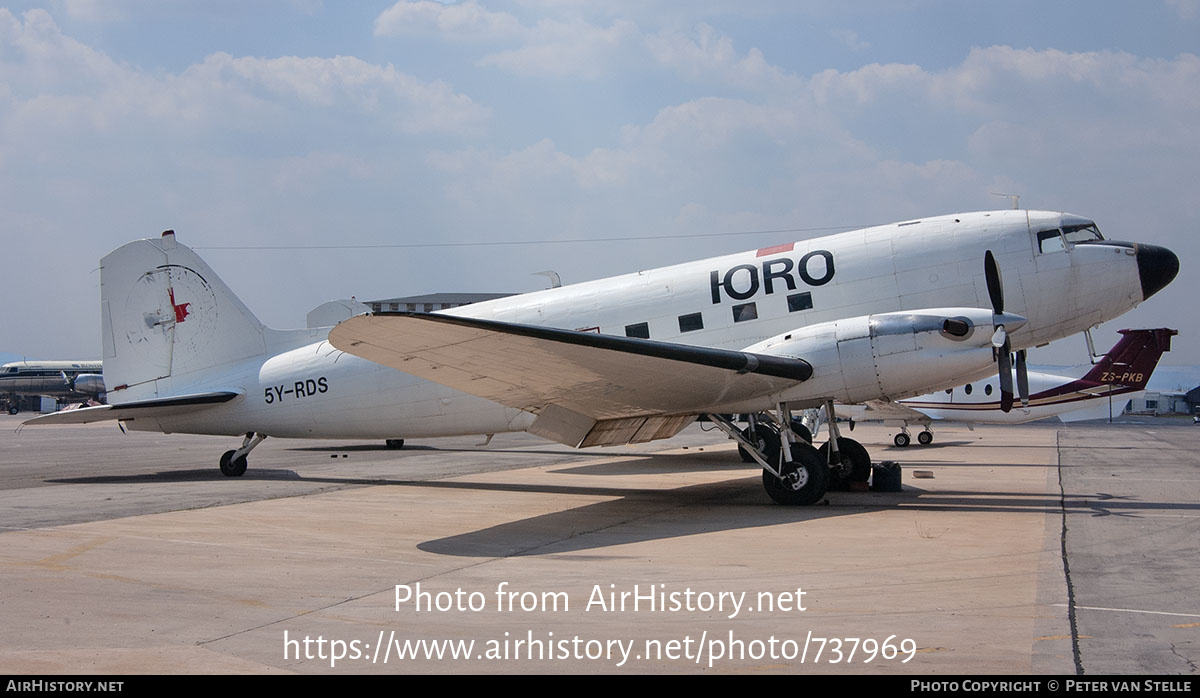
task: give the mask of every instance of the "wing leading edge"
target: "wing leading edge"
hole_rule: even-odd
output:
[[[811,377],[813,367],[802,360],[656,341],[437,314],[397,312],[355,317],[338,324],[330,333],[329,342],[342,351],[511,407],[539,414],[530,432],[573,446],[608,445],[671,437],[708,408],[777,393]]]

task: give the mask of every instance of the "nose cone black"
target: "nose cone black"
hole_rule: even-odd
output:
[[[1147,299],[1169,284],[1176,276],[1179,270],[1179,261],[1177,256],[1169,250],[1163,247],[1138,243],[1137,248],[1137,260],[1141,285],[1143,292],[1143,299]]]

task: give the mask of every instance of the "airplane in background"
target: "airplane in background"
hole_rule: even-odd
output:
[[[352,316],[330,329],[276,330],[264,327],[203,260],[167,231],[159,238],[127,243],[101,260],[101,325],[109,404],[34,418],[25,424],[76,423],[113,419],[139,430],[244,436],[241,446],[220,456],[220,469],[230,477],[245,473],[248,453],[267,437],[387,439],[525,431],[574,447],[616,445],[670,438],[703,414],[751,453],[763,470],[762,484],[773,501],[807,505],[821,500],[833,480],[867,480],[871,463],[866,448],[838,433],[836,419],[830,419],[830,440],[819,449],[795,437],[791,410],[871,401],[904,399],[1000,372],[1004,406],[1013,404],[1011,352],[1083,331],[1125,313],[1173,281],[1180,263],[1171,251],[1154,245],[1106,240],[1091,220],[1064,213],[1012,210],[950,215],[895,223],[535,292],[432,313],[387,312]],[[732,412],[751,415],[748,436],[726,416]],[[1017,374],[1025,375],[1024,353],[1018,352]],[[1003,275],[1020,280],[1006,290]]]
[[[891,403],[874,401],[863,405],[837,406],[838,417],[854,422],[881,421],[887,426],[902,428],[892,441],[896,446],[904,447],[912,443],[907,427],[916,423],[926,428],[917,435],[918,444],[927,445],[933,442],[932,421],[941,420],[971,424],[976,423],[1016,424],[1057,416],[1063,421],[1102,418],[1110,407],[1109,397],[1143,392],[1163,353],[1170,350],[1171,338],[1179,333],[1173,329],[1161,329],[1120,330],[1121,338],[1086,374],[1078,378],[1039,372],[1028,372],[1028,402],[1006,412],[1001,409],[1000,394],[989,379]]]
[[[0,366],[0,396],[3,396],[4,407],[10,415],[18,414],[23,403],[22,396],[41,396],[74,399],[98,399],[103,397],[105,390],[102,375],[102,361],[30,361],[9,362]]]

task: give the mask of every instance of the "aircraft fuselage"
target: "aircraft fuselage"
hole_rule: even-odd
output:
[[[983,259],[991,250],[1002,274],[1006,312],[1024,316],[1029,321],[1011,334],[1013,350],[1043,344],[1084,330],[1125,313],[1159,288],[1146,258],[1166,252],[1160,248],[1105,241],[1053,246],[1045,233],[1083,219],[1037,211],[1000,211],[943,216],[875,227],[484,302],[440,312],[517,323],[641,337],[668,342],[739,350],[794,329],[836,320],[879,313],[949,307],[991,308]],[[194,414],[132,420],[130,428],[218,434],[253,432],[280,437],[367,438],[422,437],[524,430],[535,417],[333,349],[319,332],[266,330],[263,352],[214,368],[191,372],[180,355],[166,357],[167,373],[109,393],[110,402],[215,390],[235,390],[244,394],[227,403]],[[171,300],[177,316],[175,344],[188,329],[189,314],[203,312],[203,300],[184,298],[177,289]],[[950,375],[894,398],[909,397],[979,379],[995,369],[986,365],[972,375]]]

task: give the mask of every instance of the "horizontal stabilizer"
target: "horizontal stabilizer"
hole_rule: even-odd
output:
[[[813,368],[803,360],[649,340],[437,314],[400,312],[353,317],[331,330],[329,341],[342,351],[514,408],[540,414],[552,404],[578,416],[598,421],[652,415],[696,415],[710,407],[777,393],[811,377]]]
[[[163,417],[193,412],[227,402],[238,396],[238,392],[223,391],[217,392],[191,394],[135,401],[112,405],[105,405],[60,411],[26,420],[22,425],[68,424],[82,424],[110,420],[129,420],[141,417]]]

